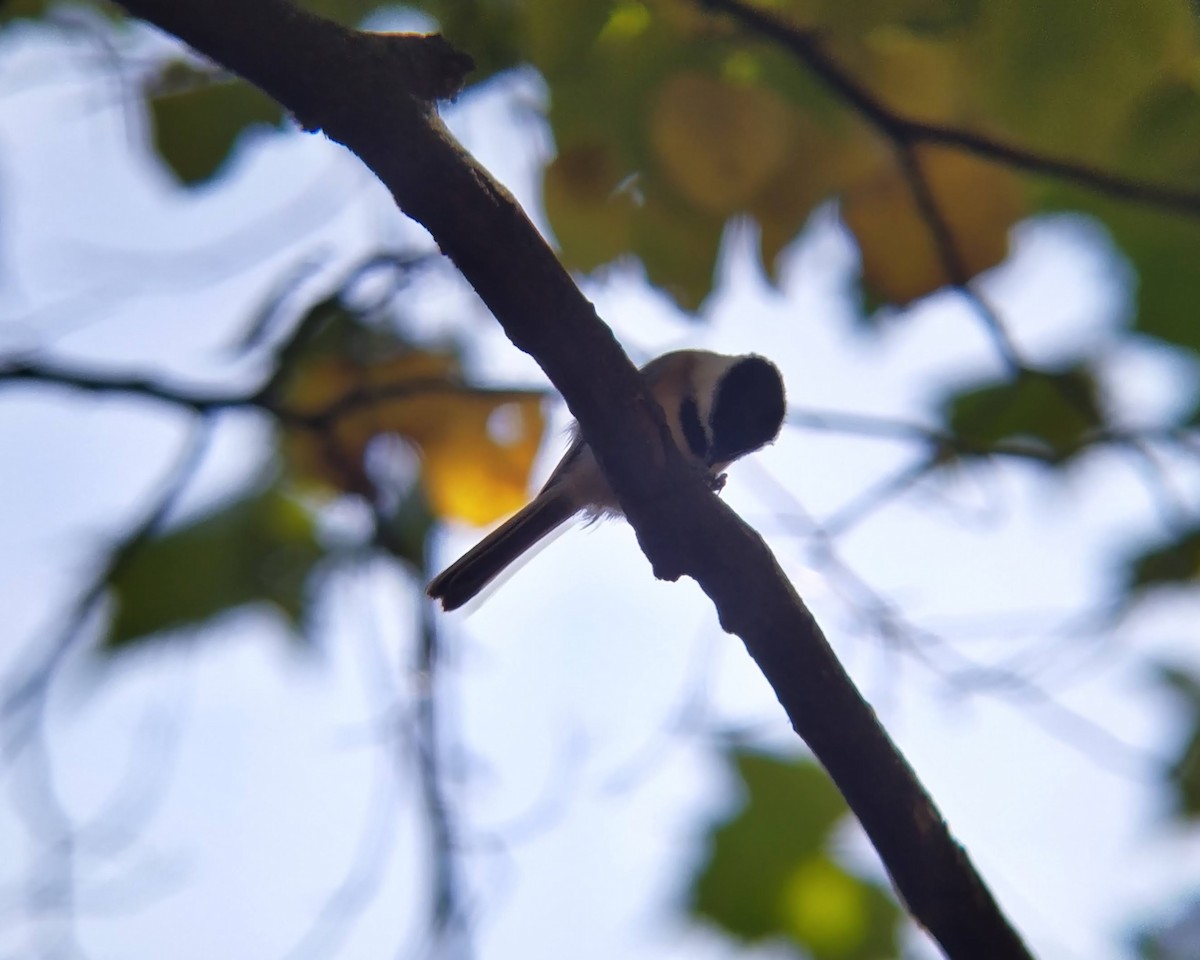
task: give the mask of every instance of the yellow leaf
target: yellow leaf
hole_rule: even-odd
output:
[[[868,920],[868,909],[861,885],[826,858],[813,858],[799,867],[785,885],[782,893],[785,922],[797,941],[810,946],[821,956],[849,956],[864,938]]]
[[[544,427],[540,394],[529,394],[505,396],[476,392],[445,399],[440,408],[443,429],[434,432],[425,428],[424,439],[416,440],[424,460],[423,481],[435,516],[458,519],[482,526],[516,511],[528,500],[530,468],[540,446]],[[438,418],[430,416],[430,424]]]
[[[862,256],[864,281],[875,294],[891,303],[904,304],[930,293],[951,282],[940,255],[930,223],[917,207],[911,184],[895,159],[880,167],[874,176],[855,183],[844,192],[841,209],[843,220],[856,237]],[[920,147],[916,156],[960,262],[969,277],[1000,263],[1008,253],[1008,230],[1026,213],[1026,200],[1021,182],[1011,171],[958,151]]]
[[[413,445],[421,457],[421,481],[434,514],[484,525],[519,508],[527,498],[530,470],[542,438],[544,423],[539,392],[474,389],[461,381],[457,360],[452,354],[410,351],[383,360],[359,364],[339,355],[317,357],[299,367],[283,399],[286,408],[308,419],[307,425],[293,425],[285,439],[285,452],[295,472],[334,490],[370,495],[374,489],[363,465],[368,445],[378,437],[395,434]]]
[[[731,83],[697,72],[679,72],[663,82],[654,100],[649,116],[651,145],[664,177],[685,200],[710,213],[728,215],[744,209],[784,164],[796,137],[795,111],[777,94],[765,87]]]

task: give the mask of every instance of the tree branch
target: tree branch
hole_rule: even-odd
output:
[[[496,316],[513,342],[534,357],[563,395],[595,451],[657,575],[672,580],[685,573],[695,578],[716,604],[724,628],[739,635],[766,675],[795,727],[828,769],[874,843],[909,909],[953,957],[980,960],[1029,956],[915,776],[861,698],[763,541],[714,496],[671,444],[662,415],[635,369],[515,201],[445,132],[428,98],[435,79],[449,77],[462,62],[441,39],[365,35],[339,27],[276,0],[124,0],[127,9],[176,35],[276,97],[309,128],[319,128],[354,151],[389,188],[403,212],[424,225]]]

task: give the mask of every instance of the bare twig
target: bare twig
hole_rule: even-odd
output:
[[[800,518],[799,536],[807,542],[813,567],[822,571],[845,603],[889,647],[915,659],[943,682],[947,691],[959,697],[977,694],[1035,706],[1031,719],[1056,740],[1076,750],[1105,769],[1136,781],[1146,781],[1164,766],[1159,758],[1130,744],[1106,728],[1066,706],[1030,676],[1018,670],[1015,663],[981,664],[958,650],[957,645],[947,637],[912,622],[902,611],[842,558],[836,545],[837,531],[828,529],[811,516],[794,495],[765,471],[757,471],[758,482],[770,489],[771,497],[787,505],[786,513]]]
[[[202,419],[190,438],[152,505],[141,520],[113,548],[91,584],[76,601],[57,636],[48,643],[38,643],[30,664],[17,672],[21,679],[7,685],[0,703],[0,731],[4,732],[3,755],[10,757],[20,750],[32,728],[43,721],[46,691],[58,668],[77,643],[86,620],[104,594],[113,576],[145,542],[155,534],[177,504],[208,449],[211,425],[207,419]]]
[[[0,384],[39,384],[86,392],[147,399],[203,414],[238,408],[255,408],[272,415],[285,424],[316,431],[328,430],[344,417],[388,401],[432,394],[487,396],[499,402],[524,400],[542,394],[538,391],[481,388],[440,379],[417,378],[352,388],[327,405],[310,410],[283,403],[276,397],[275,376],[264,385],[247,390],[229,391],[171,383],[140,376],[127,376],[27,363],[0,365]]]
[[[432,603],[421,603],[417,657],[414,668],[418,684],[415,724],[417,760],[427,819],[433,839],[432,860],[432,898],[430,924],[436,956],[470,959],[473,955],[470,916],[460,875],[457,830],[443,781],[442,761],[444,746],[441,733],[439,698],[439,637]]]
[[[901,167],[909,184],[919,213],[928,227],[943,269],[952,285],[963,294],[990,334],[1001,357],[1012,374],[1018,373],[1025,365],[1010,334],[999,315],[971,286],[969,273],[965,266],[949,224],[935,196],[916,150],[910,141],[896,141],[896,151]]]
[[[446,737],[443,728],[443,678],[441,674],[442,649],[433,604],[423,602],[418,604],[417,645],[413,668],[415,706],[412,719],[413,743],[420,790],[432,839],[431,864],[430,946],[423,954],[467,960],[474,955],[472,940],[471,911],[460,870],[459,829],[446,791],[445,776]],[[386,551],[397,557],[406,557],[404,546],[392,541],[392,525],[379,506],[374,504],[376,541]]]
[[[79,828],[59,797],[52,765],[47,713],[49,686],[83,633],[85,623],[103,595],[111,576],[157,529],[176,504],[207,450],[209,435],[207,419],[193,432],[154,503],[142,519],[114,548],[90,587],[77,599],[56,638],[38,645],[26,667],[18,669],[16,682],[7,683],[0,704],[0,747],[9,767],[10,787],[29,831],[41,837],[42,853],[29,876],[28,913],[37,920],[43,940],[43,956],[84,956],[75,936],[74,920],[77,910],[78,858],[82,843]],[[122,844],[130,841],[133,826],[126,821],[115,834],[110,829],[114,823],[112,809],[84,829],[95,837]]]

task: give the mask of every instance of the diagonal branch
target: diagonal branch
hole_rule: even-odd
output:
[[[794,725],[829,771],[864,826],[910,910],[953,958],[1029,958],[1027,952],[912,771],[866,705],[762,540],[719,501],[673,447],[660,410],[634,367],[520,207],[451,137],[436,116],[430,97],[450,93],[464,63],[441,39],[355,33],[306,13],[281,0],[124,0],[129,11],[176,35],[280,100],[307,125],[350,147],[387,186],[403,211],[426,227],[492,311],[514,343],[534,357],[568,401],[659,577],[693,576],[714,601],[723,627],[741,637],[773,686]]]

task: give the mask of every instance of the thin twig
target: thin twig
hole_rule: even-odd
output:
[[[107,589],[112,577],[147,540],[152,537],[175,507],[207,451],[211,435],[211,423],[204,417],[193,432],[167,478],[163,482],[161,492],[145,515],[110,552],[106,561],[89,586],[73,605],[63,627],[50,643],[39,643],[35,662],[26,667],[20,680],[8,685],[0,702],[0,731],[7,731],[0,754],[10,758],[20,750],[31,729],[29,725],[41,722],[47,689],[57,670],[78,641],[86,620]],[[22,714],[27,718],[23,723],[16,722]]]
[[[474,955],[470,911],[460,871],[458,829],[445,789],[444,753],[445,749],[441,697],[441,646],[432,602],[418,603],[417,648],[413,671],[416,683],[413,731],[417,770],[432,842],[431,860],[430,955],[468,959]],[[403,546],[391,541],[391,525],[377,502],[374,509],[376,539],[382,548],[395,556],[405,556]]]
[[[1002,664],[980,664],[959,651],[950,639],[909,621],[897,607],[839,556],[834,533],[825,529],[803,506],[791,492],[766,471],[757,471],[759,483],[770,487],[773,498],[787,502],[789,510],[802,520],[801,536],[808,541],[813,566],[825,572],[832,587],[850,609],[856,611],[875,633],[889,642],[889,647],[913,657],[957,695],[983,694],[1007,700],[1033,703],[1042,709],[1031,718],[1053,738],[1074,749],[1105,769],[1142,782],[1161,769],[1160,759],[1128,743],[1098,723],[1067,707],[1030,677]]]
[[[112,575],[156,530],[173,509],[206,452],[210,435],[208,420],[204,419],[185,445],[153,506],[136,526],[114,547],[99,574],[74,604],[60,632],[49,643],[39,644],[35,655],[15,683],[9,684],[0,699],[0,752],[10,770],[13,799],[24,802],[23,820],[30,831],[42,834],[43,853],[29,875],[28,912],[44,924],[51,919],[59,921],[53,929],[44,929],[44,956],[84,956],[73,929],[78,897],[77,859],[81,845],[80,830],[58,793],[48,737],[48,699],[50,684],[84,632],[84,624],[104,594]],[[83,831],[104,834],[107,824],[103,815]],[[108,838],[128,842],[132,827],[127,823],[122,836]]]
[[[920,457],[916,461],[881,479],[856,495],[821,522],[821,527],[827,537],[842,536],[870,516],[916,485],[937,466],[936,458]]]
[[[989,332],[1001,357],[1011,373],[1015,375],[1026,367],[1007,328],[998,314],[970,285],[971,278],[962,258],[948,221],[939,205],[915,148],[910,141],[898,141],[895,146],[901,168],[909,184],[919,213],[929,229],[939,259],[950,283],[964,295]]]
[[[149,399],[203,414],[238,408],[258,408],[287,424],[314,430],[325,430],[335,425],[337,420],[382,402],[438,393],[448,395],[485,396],[497,402],[515,402],[546,395],[538,390],[484,388],[433,378],[408,379],[397,382],[353,387],[325,406],[309,410],[283,403],[275,397],[274,376],[264,385],[249,390],[223,391],[169,383],[140,376],[122,376],[27,363],[0,366],[0,388],[6,383],[26,383],[41,384],[100,394],[110,394]]]

